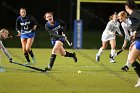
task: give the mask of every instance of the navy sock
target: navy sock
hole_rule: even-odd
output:
[[[136,60],[133,64],[132,62],[132,66],[140,79],[140,65]]]
[[[49,63],[50,67],[52,67],[56,58],[56,55],[54,54],[52,54],[50,60],[50,65]]]
[[[30,56],[33,57],[34,57],[34,55],[32,51],[33,50],[29,51]]]
[[[73,57],[74,56],[73,53],[67,52],[66,50],[66,53],[65,57]]]
[[[24,53],[25,59],[26,57],[27,62],[31,62],[30,61],[28,53]]]

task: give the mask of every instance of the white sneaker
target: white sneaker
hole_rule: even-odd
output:
[[[112,58],[110,58],[110,63],[115,63],[116,61]]]
[[[36,61],[35,57],[32,57],[32,63],[35,64],[36,62]]]
[[[30,62],[26,62],[27,63],[23,64],[27,66],[30,65]]]
[[[96,62],[99,62],[100,60],[100,55],[99,57],[96,53]]]
[[[47,70],[49,70],[49,72],[52,68],[48,63]]]
[[[138,78],[137,85],[136,83],[135,87],[140,87],[140,78]]]

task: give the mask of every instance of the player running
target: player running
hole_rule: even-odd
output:
[[[125,49],[127,45],[127,43],[130,43],[132,32],[131,24],[132,24],[131,20],[129,19],[126,12],[124,11],[122,11],[118,13],[118,18],[121,23],[122,28],[123,28],[125,35],[124,42],[122,48],[123,49]],[[127,71],[128,71],[131,64],[129,61],[129,58],[130,54],[129,52],[127,60],[126,65],[121,68],[122,70]]]
[[[24,65],[28,65],[30,64],[29,53],[31,57],[32,58],[32,62],[34,63],[36,62],[35,59],[33,52],[31,49],[32,43],[33,45],[35,35],[35,31],[37,27],[37,26],[36,22],[34,18],[28,15],[26,15],[26,9],[24,8],[20,8],[20,15],[21,16],[17,17],[16,24],[16,31],[18,32],[18,36],[20,36],[21,40],[22,47],[24,55],[27,61],[28,62]]]
[[[73,58],[75,62],[77,62],[77,58],[75,52],[73,53],[69,53],[71,52],[65,51],[64,47],[63,49],[63,44],[65,41],[65,35],[63,31],[65,31],[65,24],[62,20],[58,19],[60,20],[54,20],[53,16],[53,12],[46,12],[44,16],[45,20],[47,20],[47,23],[45,25],[45,29],[49,32],[51,40],[51,42],[53,46],[52,53],[50,59],[50,63],[49,63],[47,68],[45,69],[50,70],[51,70],[53,66],[54,62],[56,58],[56,54],[57,52],[62,56],[68,57],[72,57]]]
[[[8,61],[12,63],[12,58],[8,51],[7,50],[4,46],[2,42],[2,40],[6,40],[4,39],[8,38],[9,31],[6,29],[1,29],[0,32],[0,48],[7,57],[7,58],[10,60]]]
[[[136,87],[140,87],[140,64],[135,60],[139,57],[140,53],[140,10],[138,10],[134,1],[132,0],[127,0],[127,2],[125,4],[125,9],[130,16],[130,19],[132,23],[131,27],[132,25],[133,36],[135,40],[133,44],[131,45],[133,45],[130,52],[129,61],[132,65],[132,67],[133,67],[135,71],[138,76],[138,80],[136,85],[134,86]]]
[[[115,12],[114,14],[110,16],[109,20],[110,20],[107,25],[102,35],[102,39],[101,37],[102,43],[102,47],[101,47],[96,55],[96,61],[99,62],[100,60],[100,56],[103,51],[103,50],[107,48],[108,42],[109,42],[111,46],[110,59],[111,64],[112,63],[116,62],[115,61],[113,57],[114,53],[115,54],[116,40],[116,35],[115,35],[117,30],[117,32],[118,32],[121,37],[122,35],[122,34],[119,28],[120,25],[118,21],[117,20],[117,15]]]

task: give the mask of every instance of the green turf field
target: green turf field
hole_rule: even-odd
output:
[[[108,50],[104,51],[104,52],[101,57],[101,63],[97,63],[93,60],[95,60],[95,55],[97,51],[92,49],[78,50],[66,49],[69,51],[74,52],[74,50],[77,54],[78,59],[78,63],[74,63],[72,58],[66,58],[59,56],[57,56],[53,70],[49,72],[43,73],[13,64],[9,63],[8,61],[1,51],[0,52],[2,59],[1,66],[5,68],[6,72],[0,72],[0,93],[139,93],[140,89],[140,88],[134,88],[134,86],[137,80],[137,76],[131,67],[128,72],[124,72],[119,69],[125,64],[125,63],[127,56],[128,51],[127,50],[123,52],[117,57],[116,58],[117,63],[109,63],[109,55],[110,51]],[[34,66],[38,67],[43,69],[49,61],[50,53],[51,53],[51,49],[33,49],[34,52],[37,60],[37,62]],[[18,62],[24,63],[24,59],[21,48],[18,49],[10,48],[8,49],[14,60]],[[78,70],[82,70],[82,73],[78,74]]]

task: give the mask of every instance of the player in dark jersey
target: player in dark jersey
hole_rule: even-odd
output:
[[[65,41],[65,35],[63,31],[65,30],[65,24],[62,20],[58,19],[60,20],[54,20],[53,17],[53,12],[49,12],[45,13],[44,17],[47,22],[45,25],[45,29],[49,32],[52,45],[53,45],[52,54],[51,53],[50,63],[49,63],[47,68],[45,69],[51,70],[51,67],[52,69],[56,56],[57,51],[61,56],[70,57],[72,57],[73,58],[75,62],[77,62],[77,58],[75,52],[73,53],[69,53],[71,52],[65,51],[64,47],[63,49],[63,44]]]
[[[132,46],[131,49],[130,54],[129,61],[132,65],[132,66],[137,74],[138,76],[138,81],[136,85],[134,86],[136,87],[140,87],[140,64],[135,60],[139,57],[140,53],[140,10],[138,10],[134,1],[132,0],[127,0],[127,2],[125,4],[125,8],[127,12],[130,16],[130,19],[132,23],[131,25],[133,33],[133,39],[136,41],[132,42],[134,43],[130,45]]]
[[[16,31],[18,32],[18,36],[20,36],[21,40],[22,47],[24,55],[27,61],[26,65],[29,65],[30,64],[29,53],[32,59],[32,62],[35,63],[35,59],[32,49],[31,51],[31,47],[34,41],[35,33],[35,32],[37,25],[35,20],[32,16],[26,15],[26,9],[24,8],[20,8],[20,15],[21,16],[17,17],[16,24]]]

